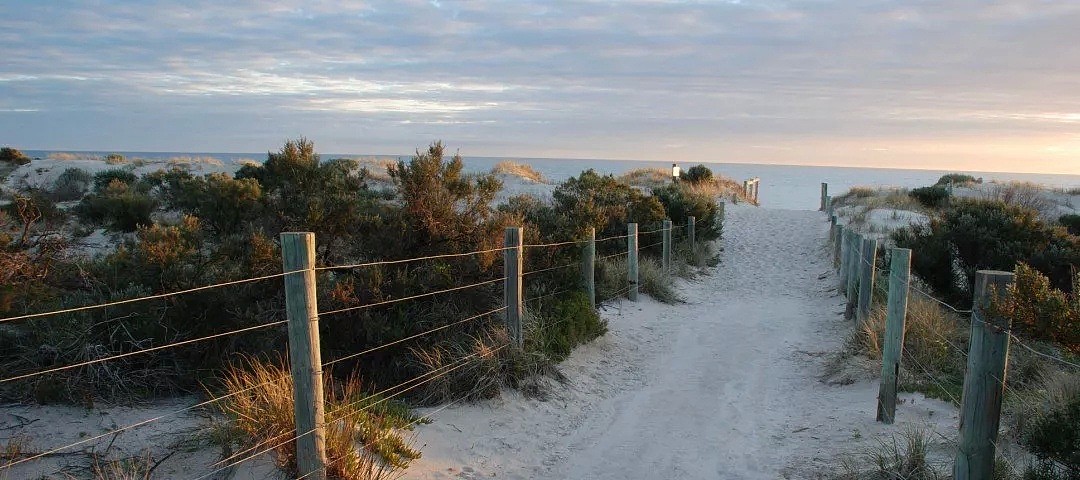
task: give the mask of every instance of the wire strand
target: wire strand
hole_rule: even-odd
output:
[[[537,274],[556,270],[563,269],[571,267],[579,266],[581,265],[575,262],[558,266],[545,268],[544,269],[528,271],[523,273],[521,277],[526,277],[533,274]]]
[[[70,308],[47,312],[43,312],[16,316],[0,319],[0,323],[12,321],[43,317],[47,316],[78,312],[127,304],[164,298],[228,286],[248,283],[282,277],[292,274],[303,272],[306,270],[293,270],[295,271],[286,272],[263,276],[197,287],[171,292],[130,299],[121,300],[99,304]]]
[[[438,327],[404,338],[359,352],[348,355],[322,364],[324,367],[354,358],[386,348],[398,344],[426,335],[484,317],[507,309],[505,306],[463,319],[456,322]]]
[[[572,240],[570,241],[558,242],[542,244],[530,244],[522,245],[523,248],[539,248],[556,247],[568,245],[572,245],[577,244],[583,242],[580,240]]]
[[[379,261],[363,263],[333,266],[326,266],[314,268],[317,271],[351,269],[367,267],[398,264],[437,259],[462,257],[503,251],[517,248],[511,246],[463,253],[449,254],[442,254],[405,259],[385,261]]]
[[[226,336],[283,324],[287,323],[287,319],[281,321],[273,322],[217,334],[182,341],[159,346],[87,361],[74,364],[11,377],[0,380],[0,384],[27,378],[71,369],[104,362],[140,354],[151,352]]]
[[[506,280],[506,276],[495,279],[468,285],[450,288],[433,292],[429,292],[405,297],[357,306],[328,311],[329,312],[320,312],[321,316],[329,315],[351,311],[364,309],[416,299],[440,294],[449,292],[462,290],[499,282]]]

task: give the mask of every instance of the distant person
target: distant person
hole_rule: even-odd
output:
[[[673,183],[678,183],[681,171],[680,167],[678,167],[677,163],[673,163],[672,168],[672,175]]]

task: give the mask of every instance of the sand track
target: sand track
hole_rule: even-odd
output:
[[[834,466],[839,455],[867,447],[909,423],[925,424],[933,420],[936,428],[949,429],[956,416],[951,406],[906,395],[900,408],[901,427],[887,428],[873,422],[877,384],[868,380],[843,387],[820,382],[825,354],[836,351],[852,326],[840,319],[841,301],[830,288],[836,283],[824,244],[828,224],[820,212],[771,210],[737,206],[729,209],[722,262],[710,275],[679,285],[687,303],[671,306],[645,300],[636,304],[627,302],[605,313],[611,333],[591,344],[579,348],[562,366],[571,383],[546,401],[510,395],[498,402],[450,408],[439,413],[434,423],[420,428],[417,440],[425,453],[405,478],[527,478],[534,479],[721,478],[812,478]]]

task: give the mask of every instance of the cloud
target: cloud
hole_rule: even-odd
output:
[[[575,157],[613,156],[610,145],[623,143],[630,157],[664,158],[684,144],[687,154],[743,160],[819,160],[829,154],[791,147],[789,141],[854,146],[854,151],[877,148],[889,138],[960,145],[981,135],[1047,139],[1052,144],[1070,144],[1080,106],[1074,87],[1080,83],[1080,4],[1070,0],[922,0],[895,2],[788,0],[734,1],[521,2],[472,1],[238,2],[44,2],[17,0],[0,3],[0,127],[16,142],[40,147],[139,148],[178,150],[265,150],[286,137],[307,134],[331,151],[406,152],[438,136],[476,149],[472,154],[536,155],[542,152],[574,152]],[[888,149],[949,162],[933,148]],[[76,122],[87,119],[102,135],[81,133]],[[1061,155],[1040,146],[1030,155]]]

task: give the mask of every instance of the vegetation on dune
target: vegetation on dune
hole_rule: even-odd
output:
[[[931,216],[927,224],[904,227],[890,235],[899,247],[912,249],[912,268],[919,291],[926,291],[962,309],[971,304],[975,271],[985,269],[1015,271],[1014,281],[1003,300],[988,307],[993,314],[1007,316],[1017,337],[1009,354],[1003,422],[1003,438],[1016,440],[1034,454],[1034,459],[1015,472],[1000,461],[998,478],[1052,479],[1075,478],[1080,451],[1080,389],[1080,372],[1053,358],[1080,364],[1080,302],[1077,291],[1080,244],[1071,217],[1048,220],[1045,213],[1052,210],[1041,188],[1023,183],[993,184],[979,189],[984,193],[979,198],[951,199],[947,185],[974,185],[982,180],[958,174],[945,176],[934,186],[911,190],[910,197],[920,203],[916,210]],[[913,291],[908,307],[900,383],[902,388],[953,402],[960,400],[966,368],[970,320]],[[884,303],[889,276],[880,276],[877,282],[879,301],[869,320],[850,339],[845,355],[860,354],[879,360],[885,325]],[[881,205],[885,197],[877,192],[856,190],[843,197],[839,204]],[[910,454],[892,455],[899,450],[886,448],[892,467],[876,470],[887,478],[905,470],[895,467],[913,459]],[[920,476],[909,471],[910,478],[940,478],[944,469],[936,469],[932,476]],[[879,256],[887,272],[888,256]],[[881,464],[879,454],[869,460]]]
[[[18,165],[22,165],[30,163],[31,159],[18,149],[7,147],[2,147],[0,150],[0,162]]]
[[[507,159],[496,164],[490,172],[494,175],[506,175],[519,177],[537,183],[547,183],[547,179],[538,171],[529,164],[514,162]]]

